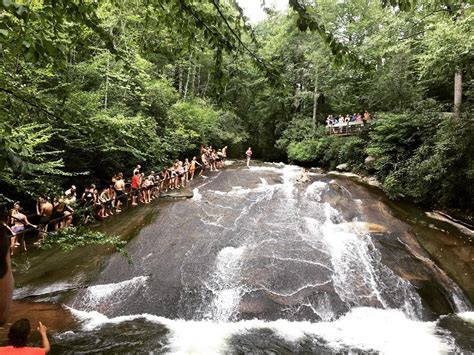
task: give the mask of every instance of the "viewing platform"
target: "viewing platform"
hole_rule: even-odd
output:
[[[364,126],[364,122],[361,122],[354,121],[350,122],[344,122],[340,123],[328,124],[326,127],[327,132],[329,135],[348,136],[354,135],[361,131],[362,127]]]

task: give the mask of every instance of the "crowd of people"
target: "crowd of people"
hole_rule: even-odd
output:
[[[370,114],[366,110],[363,115],[363,116],[358,113],[344,115],[339,115],[333,116],[332,114],[328,116],[326,120],[327,126],[329,126],[345,124],[352,122],[360,123],[361,124],[365,122],[367,122],[371,119]]]
[[[210,146],[201,148],[200,163],[195,156],[190,160],[175,160],[173,164],[157,173],[152,171],[148,174],[144,174],[140,165],[136,166],[132,172],[131,181],[126,181],[123,173],[119,172],[112,177],[110,184],[99,189],[95,184],[88,185],[82,194],[78,194],[76,186],[72,185],[60,196],[52,199],[44,194],[39,197],[36,207],[36,214],[28,216],[23,213],[20,203],[16,201],[9,212],[7,222],[0,224],[0,326],[4,324],[7,318],[11,302],[13,287],[13,279],[10,259],[13,249],[22,246],[26,251],[24,233],[29,230],[38,231],[38,242],[42,241],[49,229],[57,230],[72,225],[74,218],[81,218],[83,224],[92,218],[102,219],[122,211],[123,206],[130,201],[132,206],[136,206],[140,203],[146,204],[159,197],[162,192],[179,189],[186,186],[194,177],[200,168],[199,176],[204,177],[205,171],[216,171],[224,167],[227,156],[227,146],[217,150]],[[0,353],[43,354],[50,352],[50,346],[47,334],[47,329],[40,321],[37,328],[41,336],[42,344],[40,348],[28,347],[28,339],[32,328],[28,319],[19,319],[11,326],[8,335],[8,345],[0,348]],[[35,220],[36,224],[31,223],[30,219]]]
[[[85,187],[83,193],[79,194],[74,184],[61,195],[52,199],[48,196],[44,195],[39,196],[36,208],[36,214],[28,216],[22,212],[20,202],[15,202],[8,215],[6,226],[11,233],[10,244],[11,252],[21,246],[26,252],[25,231],[35,230],[39,239],[35,242],[39,245],[49,231],[71,226],[74,218],[82,219],[79,223],[87,223],[92,219],[104,219],[122,211],[123,206],[130,202],[133,207],[141,203],[146,204],[159,197],[162,193],[171,190],[176,190],[186,186],[194,177],[200,168],[199,176],[204,176],[207,170],[216,171],[223,167],[227,156],[227,146],[217,150],[211,146],[207,147],[202,146],[201,150],[200,163],[195,156],[190,160],[186,158],[182,161],[176,159],[171,166],[164,168],[156,174],[153,170],[148,174],[144,173],[141,166],[137,165],[133,170],[131,180],[126,182],[123,172],[115,174],[108,185],[99,188],[94,184]],[[36,224],[31,223],[29,219],[35,220]]]

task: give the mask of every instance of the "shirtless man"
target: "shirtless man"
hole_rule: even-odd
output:
[[[4,325],[7,319],[11,304],[14,285],[14,281],[11,268],[10,249],[10,244],[9,239],[12,234],[11,228],[4,224],[0,224],[0,326]]]
[[[123,200],[125,196],[125,183],[123,179],[123,174],[119,172],[116,177],[114,185],[114,188],[116,192],[116,200],[117,198],[116,207],[116,213],[120,213],[121,211],[120,207],[123,202]]]
[[[53,205],[49,202],[49,198],[45,195],[40,197],[37,206],[36,205],[37,211],[37,215],[41,216],[38,224],[39,232],[38,236],[39,238],[37,244],[41,242],[44,238],[47,231],[49,222],[51,218],[53,211]]]
[[[203,152],[201,156],[201,159],[202,163],[201,168],[202,168],[200,173],[199,176],[204,176],[205,171],[208,166],[209,165],[208,160],[206,153],[206,150],[203,150]]]
[[[226,146],[224,146],[221,151],[222,153],[223,166],[224,164],[225,166],[225,161],[227,157],[227,151],[228,147]]]
[[[26,226],[31,226],[34,228],[38,228],[29,222],[26,216],[20,212],[20,206],[19,202],[15,202],[13,208],[10,212],[9,217],[9,224],[12,232],[14,236],[11,239],[11,246],[10,244],[11,249],[15,248],[20,245],[17,241],[17,237],[16,234],[20,233],[24,230]],[[26,252],[26,245],[24,235],[22,239],[23,248]]]
[[[247,160],[247,167],[249,167],[251,158],[253,154],[251,147],[249,147],[245,154],[246,154]]]

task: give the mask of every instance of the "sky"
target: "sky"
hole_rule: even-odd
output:
[[[261,6],[261,0],[236,0],[242,8],[246,17],[248,17],[251,23],[255,24],[265,19],[266,15],[263,10]],[[284,10],[288,8],[288,0],[265,0],[265,5],[268,7],[276,6],[274,7],[278,10]]]

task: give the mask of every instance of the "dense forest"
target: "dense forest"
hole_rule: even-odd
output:
[[[377,176],[390,197],[408,199],[428,206],[469,211],[474,200],[474,143],[473,96],[474,20],[473,7],[466,1],[290,0],[288,13],[279,13],[268,7],[266,20],[251,27],[236,1],[146,0],[36,0],[24,1],[2,0],[0,5],[0,191],[4,206],[14,198],[33,199],[41,192],[56,194],[72,182],[105,182],[117,171],[131,172],[137,162],[147,170],[156,170],[178,157],[197,155],[202,144],[228,145],[230,156],[241,159],[248,145],[253,147],[257,158],[269,161],[286,161],[331,169],[346,162],[353,171]],[[376,119],[355,136],[337,137],[326,134],[325,121],[328,114],[348,114],[368,110]]]

